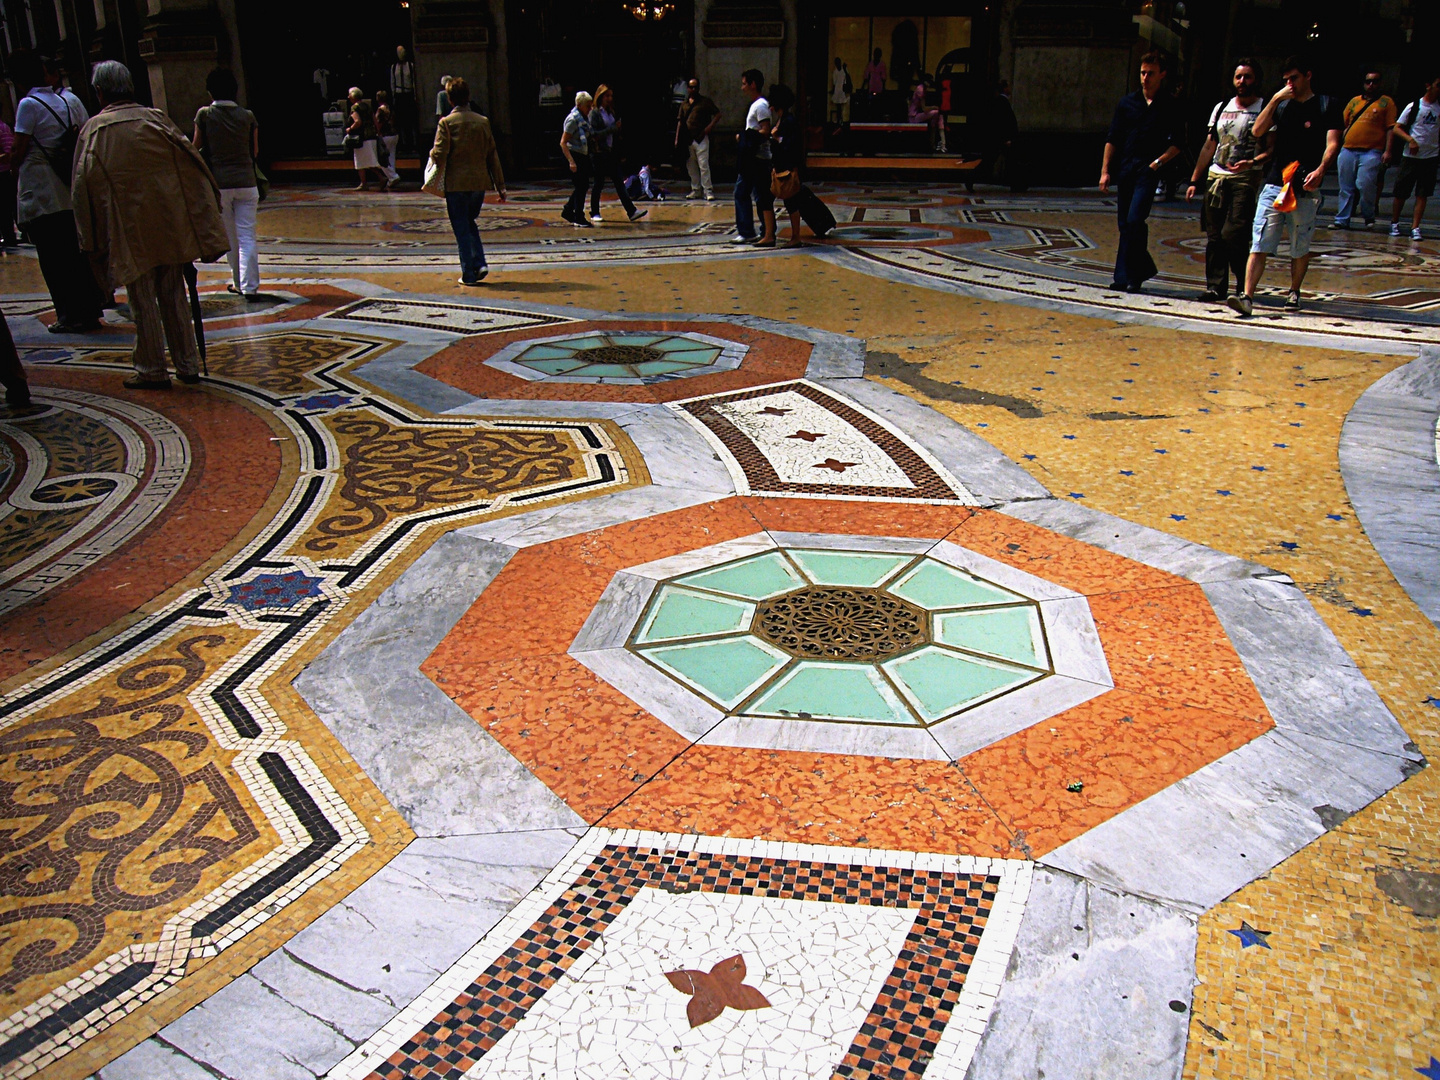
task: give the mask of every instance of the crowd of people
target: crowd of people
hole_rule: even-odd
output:
[[[1426,81],[1423,94],[1402,109],[1380,92],[1381,74],[1367,72],[1361,93],[1345,104],[1312,88],[1313,67],[1305,56],[1291,56],[1281,65],[1282,86],[1265,102],[1260,91],[1264,73],[1257,62],[1246,57],[1236,62],[1232,78],[1234,95],[1214,105],[1187,191],[1187,199],[1203,198],[1202,217],[1206,233],[1206,288],[1199,299],[1209,302],[1223,301],[1243,317],[1252,316],[1254,298],[1270,257],[1277,255],[1282,237],[1289,238],[1290,286],[1283,305],[1298,311],[1326,174],[1338,165],[1339,202],[1331,229],[1352,230],[1357,210],[1366,228],[1375,223],[1383,168],[1399,157],[1389,234],[1402,237],[1401,217],[1406,201],[1415,194],[1411,240],[1420,240],[1423,214],[1434,189],[1440,153],[1440,68]],[[1149,52],[1140,60],[1140,89],[1120,100],[1105,142],[1099,186],[1103,193],[1115,184],[1119,240],[1111,288],[1136,293],[1159,271],[1148,250],[1148,219],[1163,168],[1181,153],[1181,118],[1178,103],[1165,90],[1169,64],[1163,53]]]
[[[96,331],[118,288],[125,288],[136,331],[132,388],[168,388],[165,348],[182,383],[198,379],[198,308],[193,263],[229,257],[231,291],[250,301],[261,295],[255,218],[268,184],[259,168],[260,130],[253,114],[237,103],[237,78],[226,68],[212,70],[206,84],[212,102],[198,111],[188,138],[163,112],[136,104],[130,71],[115,61],[97,64],[90,81],[102,108],[94,117],[64,83],[61,67],[46,57],[23,52],[12,57],[11,76],[23,92],[13,130],[0,126],[0,250],[15,245],[17,224],[33,246],[55,309],[54,334]],[[1206,238],[1204,302],[1224,302],[1247,318],[1268,261],[1288,237],[1290,284],[1284,304],[1298,310],[1326,175],[1335,169],[1341,193],[1330,229],[1368,228],[1376,222],[1385,168],[1397,164],[1389,234],[1402,238],[1404,205],[1414,196],[1411,238],[1417,241],[1440,161],[1440,68],[1431,74],[1422,94],[1402,107],[1382,91],[1380,73],[1366,73],[1361,92],[1345,103],[1314,90],[1308,59],[1294,55],[1281,65],[1282,86],[1265,100],[1261,65],[1248,57],[1235,63],[1230,94],[1212,108],[1185,196],[1200,201]],[[1140,88],[1119,102],[1105,141],[1099,188],[1116,191],[1118,238],[1112,288],[1137,293],[1159,272],[1148,250],[1148,218],[1167,165],[1182,155],[1182,108],[1166,87],[1170,63],[1152,51],[1140,59]],[[740,78],[747,114],[736,140],[735,245],[777,246],[777,198],[789,219],[788,247],[799,246],[802,219],[820,236],[836,224],[826,206],[801,182],[803,139],[793,90],[750,68]],[[506,200],[505,179],[489,120],[473,109],[466,80],[445,76],[436,103],[437,122],[425,188],[444,197],[459,253],[462,285],[476,286],[489,274],[477,222],[488,191]],[[622,180],[618,139],[624,129],[612,88],[577,93],[558,140],[573,183],[561,217],[584,229],[601,220],[601,194],[612,186],[630,223],[646,217],[635,198],[660,197],[646,170]],[[399,130],[385,90],[370,100],[351,87],[348,133],[362,191],[375,171],[384,189],[394,184]],[[711,141],[723,113],[691,77],[677,115],[673,147],[684,156],[692,200],[715,200]],[[27,394],[7,330],[0,334],[0,380],[12,405]],[[854,89],[842,60],[837,62],[831,100],[838,121]],[[883,88],[887,73],[878,54],[862,75],[862,87]],[[413,96],[413,67],[402,52],[391,79]],[[925,105],[923,81],[915,82],[912,115],[935,119]],[[1005,141],[990,152],[1005,153],[1016,133],[1011,110]]]
[[[260,296],[254,221],[264,179],[256,164],[260,144],[254,116],[234,101],[238,89],[233,72],[217,68],[206,81],[212,103],[198,111],[189,137],[162,111],[136,104],[131,71],[116,61],[97,63],[90,81],[101,108],[94,116],[64,84],[59,64],[43,56],[21,52],[11,58],[11,76],[25,92],[17,107],[15,131],[8,153],[16,181],[16,222],[32,243],[55,310],[52,333],[87,333],[100,329],[103,308],[114,305],[114,291],[124,287],[137,338],[132,355],[136,373],[124,383],[134,389],[168,389],[166,349],[180,382],[198,382],[200,365],[194,261],[213,262],[229,254],[232,291],[251,301]],[[7,329],[0,339],[0,377],[12,405],[29,399]]]

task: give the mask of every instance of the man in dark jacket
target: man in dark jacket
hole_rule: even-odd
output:
[[[1169,62],[1160,52],[1152,51],[1142,56],[1140,68],[1141,89],[1120,99],[1105,144],[1099,188],[1105,194],[1113,180],[1116,186],[1119,239],[1112,288],[1138,294],[1144,282],[1159,272],[1148,251],[1148,218],[1155,195],[1158,172],[1180,152],[1180,116],[1173,99],[1163,88]]]

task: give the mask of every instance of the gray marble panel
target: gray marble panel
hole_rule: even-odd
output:
[[[575,535],[718,500],[723,497],[712,491],[650,485],[644,487],[615,492],[555,507],[542,507],[524,514],[495,519],[457,530],[457,534],[473,538],[495,540],[520,549]]]
[[[474,395],[414,370],[416,366],[455,340],[454,335],[390,325],[382,330],[386,336],[400,338],[406,342],[358,368],[355,372],[356,376],[419,408],[435,414],[441,414],[475,401]],[[338,320],[326,320],[322,323],[307,324],[332,333],[344,331],[347,324]],[[368,335],[375,335],[377,330],[375,324],[359,323],[353,327]]]
[[[729,470],[707,439],[685,419],[663,405],[652,405],[633,411],[618,419],[620,426],[636,445],[655,485],[714,493],[716,497],[735,494],[735,482]]]
[[[1003,513],[1195,582],[1219,581],[1275,573],[1262,565],[1241,559],[1067,500],[1046,499],[1006,504],[997,508]]]
[[[1044,721],[1106,692],[1106,686],[1061,675],[1050,675],[933,725],[930,731],[951,760],[955,760],[1017,732]]]
[[[287,1001],[248,973],[235,980],[161,1030],[161,1037],[184,1055],[201,1064],[211,1075],[233,1080],[314,1080],[353,1050],[356,1044],[326,1021]]]
[[[754,533],[627,568],[628,573],[656,580],[662,580],[719,565],[772,550],[777,546],[771,536],[762,530]]]
[[[1412,774],[1415,765],[1403,758],[1356,749],[1291,732],[1273,730],[1092,829],[1039,860],[1043,864],[1080,876],[1107,887],[1144,896],[1202,912],[1266,872]]]
[[[626,649],[614,648],[585,652],[571,652],[575,659],[648,712],[688,739],[697,741],[723,719],[724,714],[704,699]]]
[[[584,830],[420,839],[260,964],[101,1071],[102,1080],[223,1077],[239,1080],[311,1080],[325,1073],[411,1001],[481,938],[563,858]]]
[[[937,543],[934,539],[777,531],[770,530],[769,535],[777,545],[795,548],[813,548],[836,550],[889,552],[923,554],[931,550]]]
[[[1196,924],[1192,916],[1139,898],[1114,892],[1065,874],[1037,866],[1006,977],[982,1039],[965,1077],[971,1080],[1179,1080],[1183,1065],[1195,973]]]
[[[863,379],[866,350],[865,341],[829,335],[829,340],[819,341],[814,345],[805,373],[806,378],[812,380],[837,379]]]
[[[984,506],[1020,499],[1045,498],[1049,493],[1023,469],[990,444],[951,419],[907,395],[868,379],[844,379],[819,382],[826,390],[853,401],[888,422],[929,453]]]
[[[450,533],[440,539],[336,639],[296,680],[296,688],[416,833],[423,836],[574,826],[580,818],[417,668],[511,558],[514,548]]]
[[[947,753],[926,729],[917,726],[860,724],[762,717],[729,716],[698,741],[703,745],[716,745],[767,750],[806,752],[926,760],[948,760]]]
[[[450,415],[462,416],[466,415],[508,417],[540,417],[560,419],[601,419],[616,420],[641,409],[643,405],[631,402],[591,402],[567,400],[525,399],[487,399],[470,397],[464,404],[448,410]]]
[[[1115,686],[1087,599],[1081,595],[1067,598],[1042,601],[1039,606],[1054,669],[1059,674],[1109,687]]]
[[[160,1037],[152,1037],[138,1044],[119,1058],[98,1070],[94,1075],[94,1080],[216,1080],[216,1074],[168,1044]]]
[[[1440,413],[1440,350],[1428,349],[1418,359],[1385,375],[1363,393],[1348,415],[1342,429],[1339,450],[1341,470],[1352,505],[1375,548],[1403,588],[1431,621],[1440,627],[1440,468],[1436,459],[1436,423]]]
[[[1315,610],[1308,598],[1293,584],[1256,579],[1207,583],[1201,586],[1280,730],[1304,734],[1349,747],[1360,747],[1417,761],[1421,760],[1414,744]]]
[[[1039,600],[1057,600],[1080,597],[1075,591],[964,547],[954,541],[942,540],[934,545],[928,554],[936,560],[974,574],[1028,598]]]
[[[653,579],[622,571],[614,575],[573,642],[569,651],[576,654],[600,650],[624,648],[632,631],[638,622],[657,585]]]

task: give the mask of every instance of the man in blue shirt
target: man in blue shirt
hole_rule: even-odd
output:
[[[1162,54],[1154,50],[1142,56],[1140,68],[1141,89],[1120,99],[1105,144],[1099,188],[1105,194],[1113,180],[1116,186],[1119,237],[1112,289],[1139,293],[1144,282],[1159,272],[1148,251],[1148,217],[1153,203],[1159,170],[1179,153],[1179,112],[1164,85],[1169,63]]]
[[[574,186],[570,197],[561,213],[563,219],[578,227],[593,227],[584,215],[584,201],[592,173],[590,153],[590,132],[589,119],[593,106],[593,96],[582,90],[576,94],[574,107],[563,122],[560,146],[571,172]]]

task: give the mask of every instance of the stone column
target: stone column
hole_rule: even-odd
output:
[[[241,98],[245,97],[234,0],[148,0],[147,19],[139,44],[140,55],[146,62],[153,106],[170,115],[184,130],[188,130],[197,110],[210,101],[204,85],[207,74],[216,66],[230,66],[241,81]]]
[[[473,109],[489,116],[497,126],[501,121],[496,112],[497,101],[491,79],[492,21],[490,6],[485,0],[423,0],[413,9],[414,43],[418,104],[422,139],[433,134],[436,126],[435,103],[442,75],[463,77],[470,89]],[[503,0],[497,0],[497,5],[503,16]]]
[[[761,71],[768,82],[782,81],[788,78],[783,60],[787,52],[793,74],[795,51],[795,17],[793,0],[789,4],[789,15],[776,0],[697,0],[696,17],[700,27],[700,41],[696,50],[696,70],[703,92],[714,99],[723,114],[718,131],[736,132],[743,128],[748,104],[740,88],[740,74],[753,67]]]

